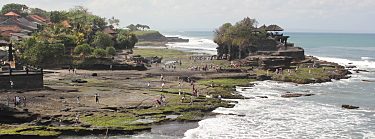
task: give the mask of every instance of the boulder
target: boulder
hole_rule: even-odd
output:
[[[93,75],[94,77],[99,75],[96,73],[92,73],[92,77]]]
[[[73,79],[72,82],[75,83],[87,83],[88,81],[80,79]]]
[[[300,97],[304,95],[303,94],[295,93],[289,93],[281,95],[281,97],[286,98],[296,97]]]
[[[307,96],[311,96],[316,94],[310,94],[312,93],[307,94],[293,93],[288,92],[285,94],[281,95],[281,97],[286,98],[296,97]]]
[[[256,79],[259,81],[272,80],[272,77],[271,76],[263,75],[259,75],[259,77],[258,75]]]
[[[342,108],[349,109],[358,109],[360,107],[356,106],[343,104],[342,107]]]

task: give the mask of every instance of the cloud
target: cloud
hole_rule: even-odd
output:
[[[24,3],[33,7],[38,7],[50,10],[59,9],[68,9],[77,5],[81,5],[86,7],[95,14],[109,18],[113,16],[120,19],[122,26],[132,23],[138,23],[147,24],[155,28],[165,30],[183,30],[200,29],[211,30],[226,22],[235,22],[245,17],[249,17],[256,18],[260,24],[278,24],[290,31],[323,31],[346,32],[375,32],[375,28],[372,27],[375,22],[375,10],[372,9],[375,5],[375,0],[79,0],[67,0],[63,1],[41,0],[25,1],[27,0],[1,0],[0,4],[10,3],[11,2]]]

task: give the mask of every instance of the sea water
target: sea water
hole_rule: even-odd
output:
[[[198,127],[185,132],[183,136],[173,136],[166,134],[154,132],[141,134],[132,136],[116,136],[111,138],[161,139],[168,138],[172,139],[179,138],[193,139],[198,138],[205,138],[212,139],[225,138],[230,139],[235,138],[248,139],[259,138],[263,139],[306,138],[321,138],[325,139],[342,138],[361,138],[370,139],[375,138],[375,82],[366,82],[362,80],[375,81],[375,34],[348,34],[326,33],[283,33],[290,36],[289,42],[293,43],[297,46],[304,48],[306,54],[316,56],[320,59],[338,63],[342,65],[356,65],[357,69],[368,70],[369,72],[352,73],[351,78],[324,83],[301,85],[290,83],[286,83],[271,81],[257,81],[255,86],[250,88],[236,88],[243,95],[248,97],[265,96],[269,98],[260,98],[244,100],[237,100],[238,102],[234,108],[219,108],[213,111],[220,114],[215,117],[200,121]],[[215,54],[217,45],[213,41],[214,31],[186,31],[184,32],[162,32],[168,36],[185,38],[190,39],[189,43],[169,43],[168,47],[174,49],[193,52]],[[280,95],[287,92],[302,93],[311,93],[315,94],[314,96],[294,98],[281,98]],[[361,107],[357,110],[350,110],[341,108],[342,103]]]
[[[237,100],[240,102],[233,108],[218,108],[214,112],[220,113],[220,115],[199,122],[199,127],[189,130],[184,134],[184,138],[210,138],[214,139],[219,138],[330,138],[375,138],[375,82],[366,82],[362,80],[375,81],[375,34],[348,34],[326,33],[283,33],[290,36],[289,42],[293,43],[297,46],[304,48],[307,55],[312,55],[320,58],[320,59],[338,63],[342,65],[355,65],[359,69],[368,70],[369,72],[353,73],[352,78],[325,83],[302,85],[270,81],[257,82],[255,87],[245,89],[237,88],[240,93],[247,97],[268,96],[268,100],[259,98],[247,100]],[[203,52],[214,54],[217,46],[213,41],[213,32],[175,32],[168,35],[191,39],[189,43],[177,43],[169,44],[168,47],[196,52]],[[312,93],[317,95],[308,97],[292,98],[281,98],[280,95],[287,92],[304,93]],[[341,108],[342,103],[361,107],[357,110],[349,110]]]

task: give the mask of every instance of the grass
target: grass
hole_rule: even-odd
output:
[[[177,60],[181,58],[186,57],[187,59],[187,55],[191,54],[191,53],[180,51],[179,50],[167,49],[149,48],[146,49],[136,48],[134,50],[133,48],[133,53],[137,55],[140,55],[144,57],[151,57],[156,56],[171,59],[175,59]]]
[[[236,86],[248,85],[251,82],[256,81],[253,79],[234,79],[228,78],[225,78],[221,79],[216,79],[200,80],[199,79],[198,84],[204,85],[206,86],[210,86],[212,82],[215,85],[213,86],[218,86],[226,88],[232,88]]]
[[[160,35],[158,34],[162,35],[157,31],[153,30],[147,30],[141,31],[143,30],[140,30],[136,31],[130,32],[137,36],[141,36],[154,35]]]
[[[50,136],[53,137],[59,136],[61,133],[62,132],[52,131],[48,131],[46,127],[34,126],[1,126],[0,129],[0,135],[32,135],[46,137]]]
[[[138,119],[134,115],[130,114],[117,113],[115,114],[109,115],[97,114],[90,116],[85,116],[81,118],[81,121],[97,127],[118,127],[125,128],[132,124],[132,123]]]
[[[269,76],[272,76],[273,81],[274,80],[290,82],[301,83],[308,83],[312,80],[328,80],[330,79],[330,75],[329,71],[331,71],[334,69],[325,67],[325,69],[321,68],[300,68],[296,71],[292,70],[291,74],[286,71],[288,70],[284,70],[283,74],[277,74],[273,72],[269,71]],[[263,70],[257,70],[256,73],[258,75],[266,75],[267,73],[267,71]]]
[[[166,42],[162,42],[148,41],[139,41],[141,42],[137,42],[136,45],[137,46],[166,46]]]
[[[201,120],[204,116],[205,114],[202,112],[196,111],[192,111],[194,112],[183,112],[182,115],[177,118],[177,120],[182,121],[194,121]]]

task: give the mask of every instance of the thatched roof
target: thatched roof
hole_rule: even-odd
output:
[[[284,29],[277,25],[270,25],[266,27],[266,31],[283,31]]]

